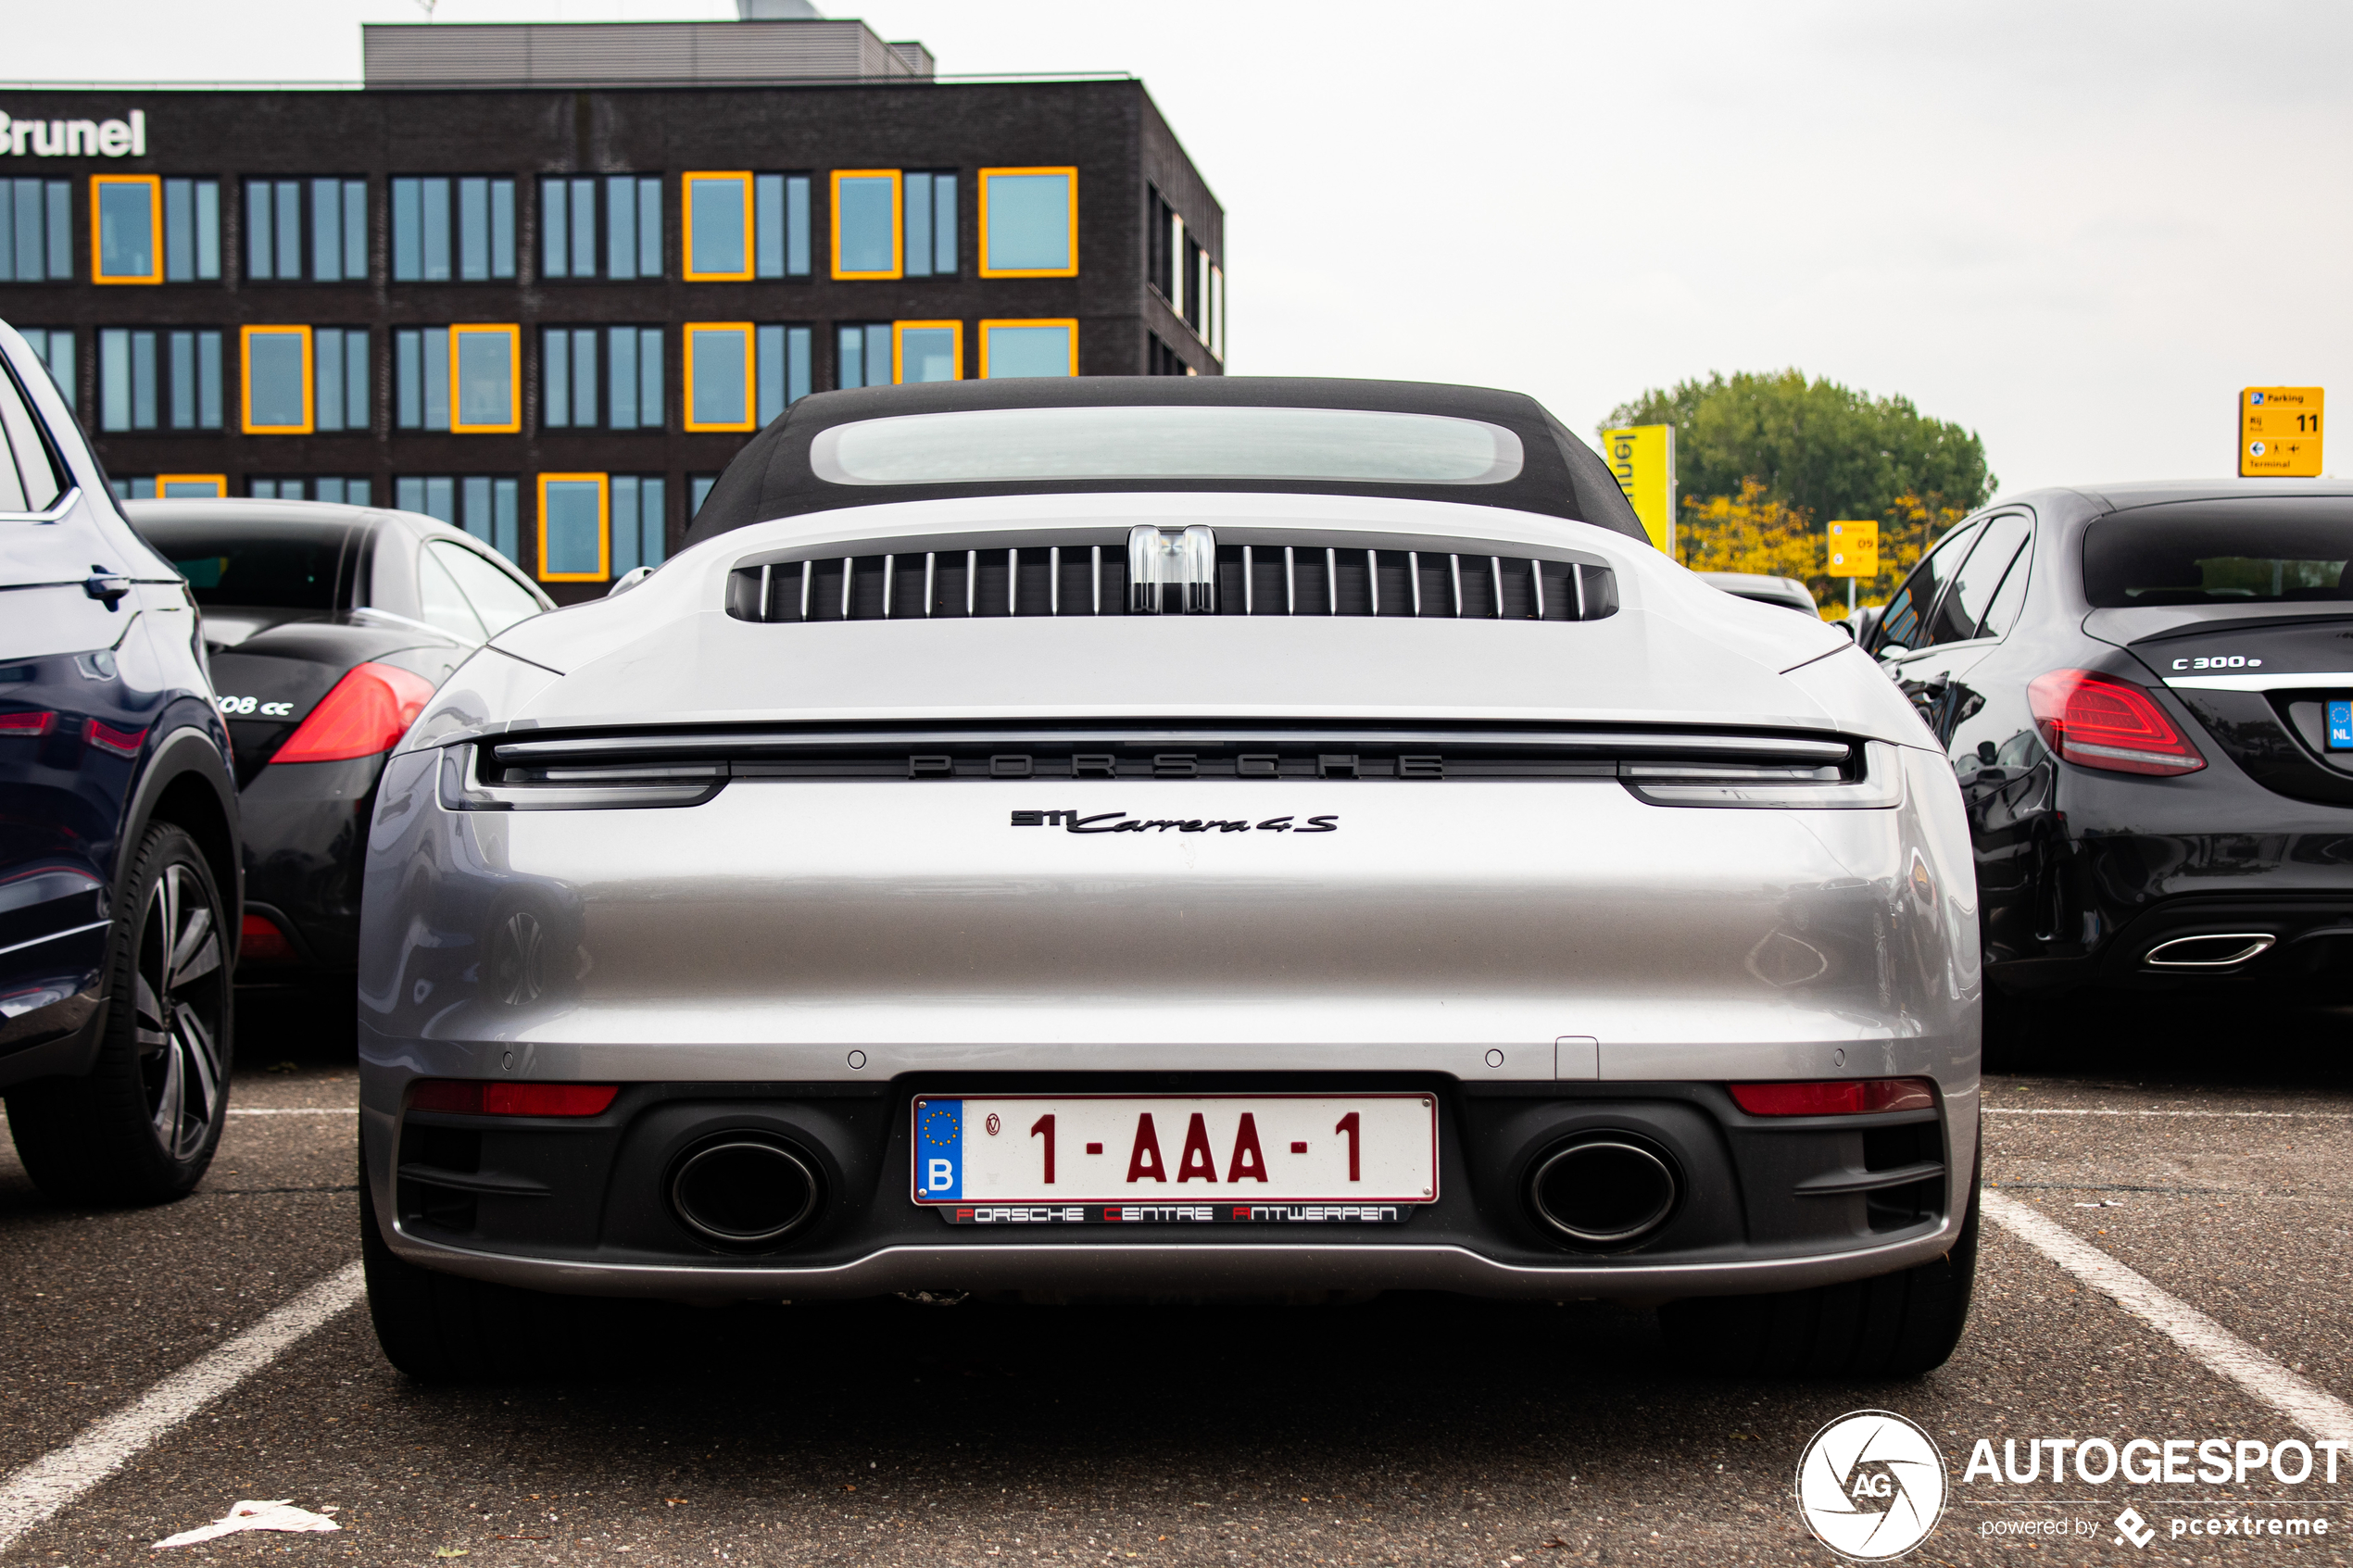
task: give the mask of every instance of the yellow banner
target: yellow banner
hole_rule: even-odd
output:
[[[1654,425],[1609,430],[1604,433],[1604,456],[1624,494],[1632,506],[1655,546],[1672,555],[1674,545],[1675,471],[1672,425]]]
[[[2318,477],[2322,471],[2322,432],[2324,389],[2318,387],[2247,387],[2240,393],[2239,472],[2242,477]]]
[[[1827,524],[1827,576],[1873,579],[1879,575],[1879,522],[1875,520],[1833,520]]]

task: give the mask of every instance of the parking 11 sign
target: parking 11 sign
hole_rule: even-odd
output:
[[[2319,387],[2247,387],[2240,394],[2239,474],[2243,477],[2316,477],[2322,474],[2322,425],[2323,389]]]

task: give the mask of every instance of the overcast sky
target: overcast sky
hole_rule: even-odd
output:
[[[2344,281],[2353,243],[2353,6],[1990,0],[1705,4],[1303,3],[1300,0],[818,0],[827,16],[862,16],[886,37],[927,43],[944,73],[1122,69],[1142,77],[1227,211],[1232,370],[1440,379],[1525,389],[1587,432],[1620,399],[1691,375],[1793,366],[1881,395],[1898,393],[1982,434],[2004,487],[2232,471],[2239,386],[2321,383],[2353,400],[2353,315]],[[361,20],[422,20],[407,0],[0,0],[12,79],[356,79]],[[441,0],[441,21],[732,17],[730,0]],[[2353,450],[2331,442],[2332,468],[2353,468]]]

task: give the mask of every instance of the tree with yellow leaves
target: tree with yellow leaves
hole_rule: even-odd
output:
[[[1826,533],[1806,508],[1772,498],[1761,479],[1743,479],[1739,495],[1685,496],[1678,532],[1678,550],[1683,564],[1693,570],[1781,576],[1805,581],[1825,620],[1845,614],[1846,579],[1828,576]],[[1966,508],[1946,505],[1943,495],[1905,493],[1889,505],[1881,522],[1879,577],[1856,580],[1857,603],[1883,603],[1926,550],[1966,515]]]

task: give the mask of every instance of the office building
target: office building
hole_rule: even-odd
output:
[[[929,52],[786,0],[741,0],[743,19],[715,22],[367,26],[364,83],[305,87],[19,86],[0,91],[0,313],[44,355],[123,494],[279,495],[389,503],[442,516],[489,541],[570,600],[673,548],[703,492],[751,433],[810,391],[903,381],[1014,375],[1220,373],[1226,350],[1223,213],[1139,82],[1121,76],[958,81],[937,77]]]

